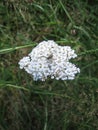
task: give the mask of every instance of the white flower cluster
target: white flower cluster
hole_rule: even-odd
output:
[[[45,81],[49,76],[52,79],[56,78],[54,79],[59,80],[59,79],[63,80],[73,80],[75,78],[75,74],[79,73],[80,71],[80,69],[78,68],[73,64],[68,61],[72,58],[78,57],[77,56],[74,51],[74,50],[71,49],[70,46],[60,46],[56,44],[53,40],[47,40],[49,41],[44,41],[40,43],[34,48],[30,54],[19,61],[20,69],[25,69],[25,71],[33,76],[33,78],[36,82],[38,80]]]

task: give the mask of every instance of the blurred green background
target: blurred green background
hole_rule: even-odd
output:
[[[0,130],[98,130],[98,1],[96,0],[32,0],[1,0],[0,3]],[[56,41],[60,45],[66,45],[70,46],[75,50],[78,55],[76,59],[72,61],[81,69],[81,73],[77,75],[75,80],[71,81],[58,81],[49,79],[45,82],[37,81],[39,82],[34,82],[31,76],[24,71],[19,69],[18,63],[20,59],[28,54],[37,44],[44,40],[52,40]]]

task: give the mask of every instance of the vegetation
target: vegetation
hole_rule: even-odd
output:
[[[0,130],[98,130],[98,17],[97,13],[98,11],[98,1],[96,0],[44,0],[2,0],[0,3]],[[22,57],[27,55],[37,43],[44,40],[48,40],[50,39],[55,41],[61,45],[68,45],[72,47],[76,52],[79,56],[73,61],[81,69],[81,73],[77,75],[76,79],[72,81],[62,81],[50,80],[50,79],[45,82],[34,82],[31,76],[19,68],[18,62]]]

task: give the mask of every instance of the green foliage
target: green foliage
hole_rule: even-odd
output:
[[[98,8],[98,0],[85,0],[64,0],[35,0],[2,0],[0,3],[0,130],[65,130],[98,130],[98,124],[97,122],[98,118],[98,56],[98,20],[97,16]],[[77,75],[76,79],[72,81],[58,81],[49,79],[45,82],[34,82],[30,76],[22,70],[19,69],[18,62],[21,58],[29,53],[38,42],[49,39],[55,40],[58,44],[63,45],[68,45],[75,49],[79,57],[73,61],[81,69],[81,73]]]

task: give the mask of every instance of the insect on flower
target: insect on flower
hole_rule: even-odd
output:
[[[53,55],[51,53],[47,58],[47,60],[52,59]]]

